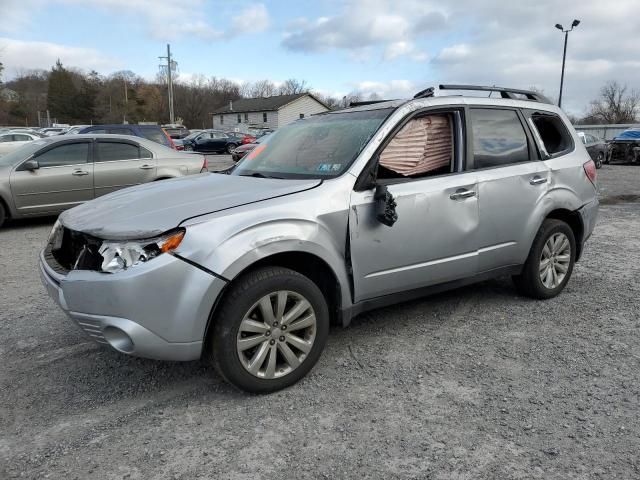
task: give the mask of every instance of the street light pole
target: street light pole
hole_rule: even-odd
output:
[[[555,27],[562,31],[565,34],[563,55],[561,76],[559,97],[558,102],[558,106],[561,107],[562,101],[564,78],[565,71],[566,57],[568,38],[568,33],[572,30],[579,25],[580,21],[574,18],[570,29],[565,30],[561,24],[556,24]]]

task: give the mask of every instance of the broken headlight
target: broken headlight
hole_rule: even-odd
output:
[[[105,240],[99,248],[99,252],[103,259],[101,267],[103,272],[114,273],[122,271],[148,261],[163,253],[169,252],[177,248],[180,244],[185,234],[185,230],[181,229],[163,235],[159,237],[141,240],[113,241]]]

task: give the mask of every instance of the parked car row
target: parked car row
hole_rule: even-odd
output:
[[[0,158],[0,225],[8,218],[20,218],[55,214],[89,200],[126,187],[150,182],[200,173],[208,171],[206,158],[200,155],[182,153],[144,138],[113,134],[97,134],[93,133],[42,138],[27,143]]]

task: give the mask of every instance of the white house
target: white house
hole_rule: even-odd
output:
[[[230,101],[228,105],[213,112],[212,117],[212,125],[214,129],[246,131],[250,128],[264,128],[275,129],[299,119],[315,114],[325,112],[329,110],[327,106],[309,93],[296,94],[244,99]]]

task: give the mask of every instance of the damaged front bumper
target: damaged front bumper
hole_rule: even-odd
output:
[[[49,294],[69,317],[95,342],[109,346],[123,353],[153,359],[183,361],[199,359],[202,351],[204,336],[212,307],[225,285],[225,281],[210,274],[170,254],[164,254],[142,265],[115,274],[111,274],[88,270],[73,270],[65,273],[44,250],[40,256],[39,266],[42,281]]]

